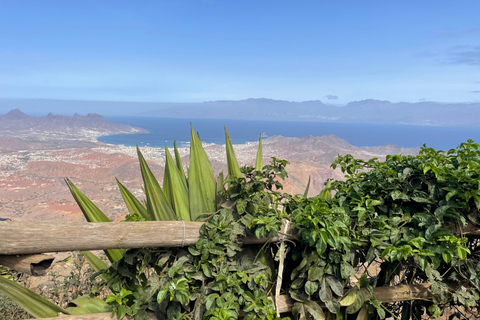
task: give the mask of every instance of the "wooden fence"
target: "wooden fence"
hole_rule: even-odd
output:
[[[179,247],[195,244],[199,238],[199,230],[203,223],[199,222],[167,221],[90,223],[86,222],[80,223],[69,222],[51,223],[41,223],[6,221],[0,221],[0,264],[6,265],[23,272],[28,272],[29,267],[41,265],[38,261],[42,256],[51,263],[51,257],[39,254],[51,252],[59,252],[83,250],[96,250],[138,248],[147,247]],[[410,300],[423,300],[431,298],[430,283],[423,284],[390,286],[374,288],[374,294],[381,302],[394,302]],[[82,320],[102,320],[112,319],[110,313],[87,315],[64,315],[49,319]],[[294,302],[286,295],[277,296],[276,306],[279,313],[290,312]],[[282,241],[284,238],[264,238],[248,237],[244,239],[244,244],[251,244]],[[469,237],[480,238],[480,231],[471,227],[451,231]],[[295,236],[295,230],[286,229],[286,233],[291,236]],[[45,262],[42,267],[46,269],[50,264]],[[150,314],[148,319],[155,319],[154,315]],[[32,260],[34,256],[38,257]]]

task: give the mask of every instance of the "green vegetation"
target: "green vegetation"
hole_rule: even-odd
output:
[[[148,312],[155,312],[159,319],[269,319],[278,319],[274,304],[269,298],[273,295],[280,265],[285,265],[280,293],[290,295],[295,302],[289,318],[325,320],[328,311],[331,319],[382,319],[389,315],[399,319],[420,319],[424,312],[437,318],[446,307],[462,306],[466,312],[475,312],[480,292],[480,259],[479,242],[464,235],[462,231],[468,224],[480,229],[480,146],[471,141],[462,144],[456,149],[445,152],[423,147],[417,156],[391,155],[384,161],[355,159],[349,155],[338,157],[332,166],[346,173],[345,181],[329,181],[320,195],[311,198],[281,193],[282,185],[279,179],[285,179],[287,161],[273,158],[269,165],[263,166],[260,145],[255,167],[239,167],[227,132],[226,141],[228,176],[215,179],[210,163],[193,128],[188,176],[184,171],[175,147],[175,161],[167,150],[163,188],[156,180],[139,150],[139,157],[146,198],[145,202],[138,200],[119,182],[119,187],[129,211],[126,221],[178,219],[204,221],[198,242],[186,248],[150,248],[106,251],[110,265],[86,251],[85,256],[111,293],[104,301],[121,317],[129,315],[145,320]],[[431,298],[383,304],[374,293],[375,288],[402,284],[411,285],[430,282]],[[282,234],[285,220],[298,230],[296,237],[278,246],[270,242],[263,246],[242,244],[245,236],[253,235],[259,238],[271,238]],[[66,181],[88,221],[110,221],[107,217],[71,182]],[[74,312],[69,309],[54,312]],[[280,253],[285,247],[287,254]]]

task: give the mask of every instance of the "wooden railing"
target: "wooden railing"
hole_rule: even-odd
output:
[[[50,256],[38,255],[42,253],[87,250],[121,249],[149,247],[179,247],[195,244],[199,238],[199,230],[203,222],[162,221],[134,222],[76,223],[72,222],[41,223],[6,221],[0,221],[0,263],[18,270],[21,261],[23,268],[18,271],[27,272],[29,263],[39,265],[38,261],[28,260],[35,255],[53,261]],[[416,299],[426,300],[431,298],[430,283],[423,284],[390,286],[374,288],[374,294],[381,302],[395,302]],[[49,319],[95,320],[112,319],[110,313],[100,313],[88,315],[63,315],[59,317]],[[289,296],[282,295],[277,297],[276,305],[279,313],[290,312],[294,303]],[[470,227],[451,231],[469,237],[480,238],[480,231]],[[264,238],[248,237],[244,239],[244,244],[250,244],[281,241],[281,238]],[[296,231],[287,229],[285,233],[294,236]],[[150,314],[148,319],[155,319],[154,315]]]

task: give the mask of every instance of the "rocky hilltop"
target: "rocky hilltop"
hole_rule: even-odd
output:
[[[90,113],[84,116],[75,113],[73,117],[57,115],[50,113],[46,116],[36,117],[29,116],[18,109],[14,109],[4,115],[0,115],[0,135],[5,136],[21,136],[25,137],[25,135],[33,137],[36,134],[54,134],[64,136],[68,135],[79,136],[93,136],[97,137],[103,135],[126,133],[137,133],[148,132],[144,129],[138,128],[123,124],[109,122],[100,115],[94,113]]]

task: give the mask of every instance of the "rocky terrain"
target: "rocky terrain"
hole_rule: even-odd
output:
[[[31,142],[41,142],[43,141],[51,143],[55,141],[60,144],[75,143],[79,140],[95,142],[97,137],[104,135],[118,134],[123,133],[143,133],[148,131],[142,128],[137,128],[123,124],[109,122],[100,115],[93,113],[82,116],[76,113],[71,117],[49,113],[47,116],[37,117],[29,116],[18,109],[14,109],[4,115],[0,115],[0,138],[16,138],[26,143]],[[0,148],[4,148],[1,144]]]
[[[20,137],[0,137],[0,217],[26,221],[83,221],[83,215],[74,202],[63,179],[68,177],[112,219],[121,220],[127,212],[116,184],[115,176],[139,197],[143,197],[141,177],[134,147],[108,145],[92,141],[91,136],[79,137],[70,142],[61,144],[54,134],[37,133],[37,140],[27,139]],[[355,147],[334,135],[319,137],[289,138],[274,136],[263,140],[264,164],[273,156],[291,161],[287,168],[290,177],[284,182],[284,191],[290,193],[303,193],[309,177],[311,177],[310,196],[319,193],[326,179],[343,179],[340,171],[331,169],[330,165],[338,154],[351,154],[359,158],[385,157],[386,154],[398,153],[409,154],[417,153],[419,149],[406,149],[395,146],[371,147]],[[157,178],[163,180],[164,150],[160,148],[143,147],[142,151]],[[205,144],[204,146],[216,172],[222,171],[226,172],[226,158],[224,146]],[[253,165],[258,144],[252,142],[234,146],[240,165]],[[184,165],[188,163],[188,148],[181,148],[180,152]]]

